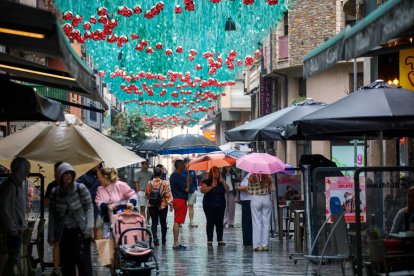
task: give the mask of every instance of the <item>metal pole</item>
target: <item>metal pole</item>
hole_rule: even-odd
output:
[[[357,87],[357,60],[358,59],[354,58],[353,63],[353,88],[354,92],[356,92],[358,88]],[[354,166],[356,167],[358,165],[357,162],[357,148],[358,144],[356,138],[353,142],[354,146]]]
[[[383,167],[384,165],[384,143],[383,145],[384,140],[383,135],[383,131],[380,131],[379,135],[380,143],[380,166]]]
[[[311,224],[311,216],[310,191],[311,193],[310,184],[311,186],[310,179],[310,166],[308,165],[304,165],[303,168],[304,168],[303,172],[304,184],[305,204],[306,225],[307,244],[307,248],[309,251],[312,247],[312,243]],[[312,251],[307,253],[312,254]]]
[[[358,142],[355,138],[353,141],[354,149],[354,166],[357,167],[358,165]]]
[[[364,167],[367,167],[367,163],[368,149],[367,139],[367,135],[364,135]]]

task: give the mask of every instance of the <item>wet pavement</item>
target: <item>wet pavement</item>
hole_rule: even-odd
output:
[[[288,241],[284,238],[281,242],[276,235],[271,238],[270,247],[268,252],[253,252],[252,248],[246,248],[242,246],[241,219],[241,209],[239,205],[236,206],[236,217],[235,228],[225,228],[224,232],[225,246],[218,246],[215,241],[212,247],[207,247],[207,240],[205,232],[205,217],[202,208],[202,195],[198,195],[197,202],[195,209],[195,223],[200,226],[197,228],[189,228],[188,219],[181,229],[180,237],[183,244],[188,246],[187,250],[183,251],[176,251],[172,250],[172,231],[173,213],[168,213],[168,221],[169,229],[167,235],[167,245],[156,247],[155,252],[159,265],[159,270],[158,274],[154,270],[153,275],[171,275],[179,276],[192,275],[256,275],[305,275],[306,261],[299,260],[296,266],[289,256],[290,252],[294,252],[294,246],[293,239]],[[339,265],[325,265],[322,269],[322,275],[342,275],[341,270]],[[105,276],[110,274],[108,269],[99,267],[96,253],[93,248],[94,275]],[[51,249],[46,245],[46,260],[51,261]],[[36,275],[50,275],[49,269],[43,274],[37,269]],[[347,265],[346,275],[352,275],[349,265]],[[312,267],[307,274],[311,275]]]

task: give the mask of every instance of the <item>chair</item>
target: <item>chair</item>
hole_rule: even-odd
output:
[[[36,238],[31,240],[29,246],[29,256],[31,256],[32,260],[32,267],[36,267],[39,263],[41,268],[42,272],[45,270],[44,255],[44,231],[45,219],[40,219],[37,226],[37,231]],[[37,259],[33,259],[33,247],[36,246],[37,254]]]
[[[414,269],[409,269],[407,265],[410,260],[412,262],[414,258],[414,254],[388,254],[385,250],[384,245],[382,240],[369,240],[368,244],[372,261],[372,266],[374,275],[395,276],[414,275]],[[390,267],[389,262],[390,259],[404,259],[405,266],[404,270],[390,271]]]
[[[304,210],[305,206],[304,201],[293,201],[289,206],[287,221],[287,231],[289,234],[291,227],[291,223],[294,222],[295,215],[295,211],[300,210]]]
[[[306,255],[304,256],[308,261],[306,269],[306,276],[307,274],[310,261],[317,261],[319,262],[317,271],[317,275],[321,275],[320,273],[323,262],[328,260],[341,263],[342,274],[345,275],[345,270],[344,265],[348,260],[352,265],[355,258],[351,254],[345,220],[345,212],[340,213],[333,213],[331,216],[333,220],[333,223],[329,234],[324,245],[321,255],[312,255],[314,249],[317,244],[318,239],[330,218],[328,217],[320,229],[313,243],[310,251],[311,255]],[[327,249],[332,239],[333,237],[336,244],[337,254],[335,255],[325,255]],[[353,274],[355,274],[354,268],[352,270]]]

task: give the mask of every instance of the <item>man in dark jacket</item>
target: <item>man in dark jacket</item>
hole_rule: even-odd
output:
[[[23,181],[26,179],[30,172],[30,164],[26,159],[17,157],[13,161],[11,164],[11,176],[2,183],[0,185],[0,275],[19,275],[19,265],[20,257],[21,237],[23,232],[26,227],[24,208],[25,210],[23,187]]]

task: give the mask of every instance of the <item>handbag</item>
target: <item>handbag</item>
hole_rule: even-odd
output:
[[[114,263],[115,256],[114,243],[112,239],[98,239],[100,240],[95,240],[96,247],[98,254],[100,266],[105,267],[113,267]]]
[[[240,192],[238,189],[236,190],[235,203],[240,204],[241,204],[240,196]]]

